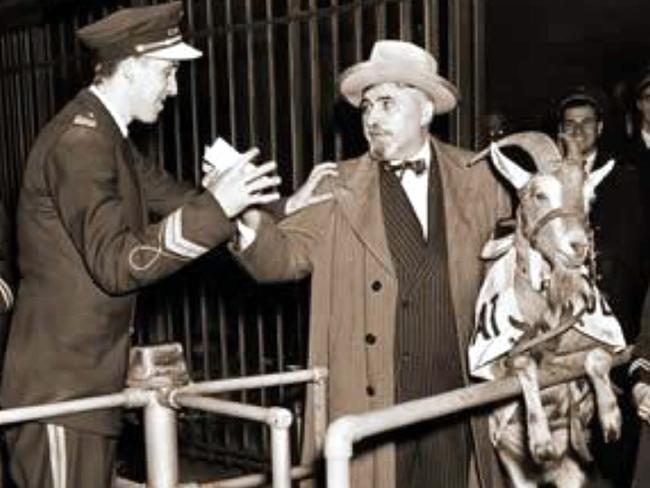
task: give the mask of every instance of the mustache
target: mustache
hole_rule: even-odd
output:
[[[392,132],[390,131],[377,128],[371,128],[367,129],[368,136],[377,136],[392,135]]]

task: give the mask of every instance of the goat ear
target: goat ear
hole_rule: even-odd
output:
[[[586,187],[589,192],[589,194],[593,194],[594,190],[610,172],[613,168],[615,164],[615,159],[610,159],[607,163],[600,168],[596,170],[591,172],[587,178]]]
[[[516,190],[520,190],[527,184],[531,177],[530,173],[522,169],[518,164],[511,160],[502,153],[496,144],[492,143],[491,142],[490,149],[491,158],[495,167],[501,175],[505,178],[514,186]]]

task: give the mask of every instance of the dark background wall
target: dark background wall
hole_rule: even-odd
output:
[[[501,110],[516,128],[537,127],[542,121],[551,103],[570,87],[579,84],[599,85],[610,95],[617,83],[633,80],[640,67],[650,62],[650,36],[647,31],[650,17],[650,2],[645,0],[490,0],[485,2],[485,82],[487,111]]]

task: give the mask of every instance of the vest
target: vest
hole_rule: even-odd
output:
[[[463,386],[461,360],[458,356],[455,320],[449,282],[444,212],[441,181],[433,150],[429,173],[428,212],[428,240],[424,239],[419,221],[399,180],[391,171],[382,169],[380,173],[381,200],[387,239],[398,281],[399,295],[396,314],[395,345],[395,402],[399,403],[436,394]],[[397,445],[397,487],[402,488],[443,487],[466,487],[470,453],[468,424],[464,421],[448,417],[440,420],[418,424],[398,432]]]

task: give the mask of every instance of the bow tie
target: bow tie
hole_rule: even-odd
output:
[[[419,175],[425,172],[427,167],[425,159],[417,159],[413,160],[391,161],[382,161],[383,166],[386,170],[390,171],[397,175],[400,179],[407,170],[414,171],[415,175]]]

